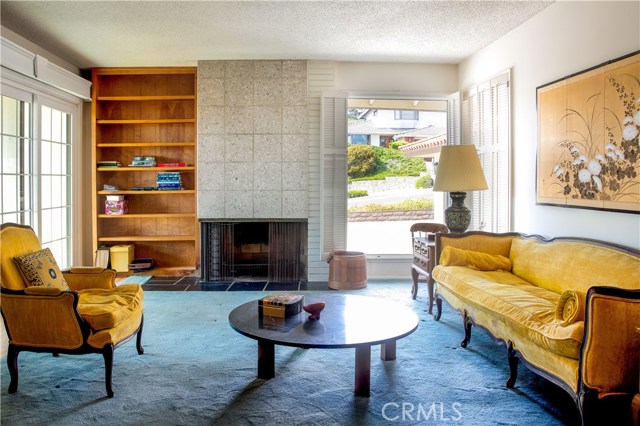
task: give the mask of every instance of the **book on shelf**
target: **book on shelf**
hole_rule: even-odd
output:
[[[109,263],[110,252],[110,248],[107,246],[101,246],[96,250],[94,262],[94,266],[105,268],[107,268]]]
[[[97,166],[102,168],[113,167],[121,167],[121,163],[118,161],[104,160],[106,161],[99,161],[97,162]]]
[[[156,167],[157,164],[154,156],[134,156],[130,165],[128,166],[133,167]]]
[[[180,172],[158,172],[157,175],[157,184],[158,190],[182,190],[182,180]]]
[[[187,165],[183,162],[174,162],[170,163],[158,163],[158,167],[184,167]]]

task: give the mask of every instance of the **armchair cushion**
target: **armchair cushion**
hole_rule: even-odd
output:
[[[88,289],[78,291],[79,297],[78,310],[83,319],[87,321],[93,330],[96,331],[113,328],[130,317],[133,312],[139,307],[141,308],[143,303],[143,292],[141,286],[137,284],[129,284],[116,287],[113,289]]]
[[[45,249],[19,256],[13,258],[19,270],[26,287],[35,286],[40,286],[57,288],[63,291],[70,290],[56,262],[50,249],[45,247]]]

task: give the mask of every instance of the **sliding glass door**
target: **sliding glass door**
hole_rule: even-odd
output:
[[[71,265],[72,257],[72,147],[73,121],[75,106],[60,102],[50,97],[3,84],[1,99],[1,132],[2,140],[0,177],[2,190],[0,214],[3,222],[13,222],[31,226],[37,233],[43,246],[51,249],[60,267],[65,268]]]
[[[34,226],[33,155],[32,108],[32,98],[30,94],[17,91],[3,90],[1,106],[1,139],[2,148],[0,153],[2,162],[0,176],[2,190],[1,205],[2,223],[9,222],[19,223]],[[3,92],[9,92],[6,96]]]
[[[71,152],[71,113],[43,104],[40,108],[40,165],[39,169],[40,197],[40,235],[43,246],[51,249],[58,263],[65,267],[70,265],[72,244],[71,229],[71,205],[72,199]]]

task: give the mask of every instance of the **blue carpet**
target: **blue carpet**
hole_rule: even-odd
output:
[[[507,389],[504,384],[508,374],[506,350],[477,329],[473,331],[470,346],[464,350],[458,345],[463,337],[462,319],[447,306],[439,323],[425,312],[426,293],[422,285],[418,300],[410,300],[410,281],[370,282],[368,289],[348,293],[390,298],[411,307],[420,317],[419,329],[397,343],[397,360],[384,362],[379,357],[379,346],[373,347],[371,362],[371,398],[354,397],[354,349],[323,350],[276,347],[276,377],[267,381],[256,378],[256,342],[237,333],[228,325],[227,314],[237,305],[261,297],[262,292],[145,292],[144,356],[137,355],[133,341],[117,349],[114,360],[113,382],[115,397],[111,399],[105,396],[102,355],[60,356],[23,352],[19,356],[20,382],[17,394],[7,395],[8,373],[5,362],[1,369],[1,425],[371,425],[402,424],[440,425],[578,425],[578,415],[571,399],[565,392],[521,366],[515,389]]]
[[[118,282],[118,285],[127,284],[138,284],[142,285],[146,283],[151,280],[152,276],[137,276],[133,275],[127,277],[121,281]]]

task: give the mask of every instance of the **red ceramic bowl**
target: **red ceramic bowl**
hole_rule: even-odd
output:
[[[326,305],[325,302],[316,302],[318,303],[307,304],[309,305],[304,305],[303,308],[306,312],[310,313],[309,319],[316,320],[320,319],[320,312],[324,309]]]

